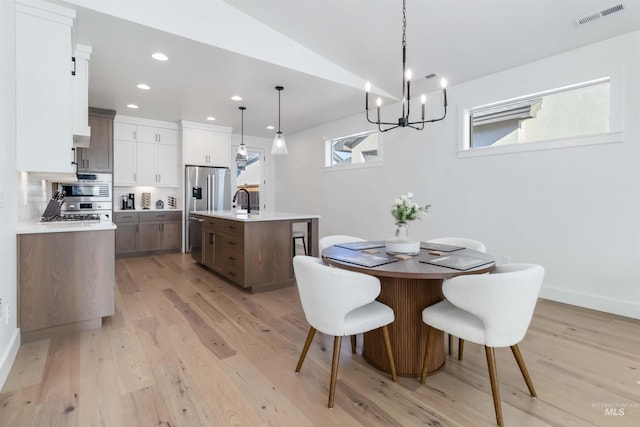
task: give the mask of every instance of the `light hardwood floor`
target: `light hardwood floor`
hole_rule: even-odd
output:
[[[399,378],[398,384],[366,363],[360,354],[362,342],[359,338],[358,353],[352,355],[348,339],[343,341],[334,409],[327,408],[332,339],[317,333],[299,376],[293,372],[308,329],[294,287],[251,296],[195,264],[183,253],[117,260],[116,267],[116,315],[106,319],[100,329],[23,344],[0,396],[0,426],[127,426],[379,426],[455,426],[496,425],[484,349],[467,342],[463,362],[448,356],[444,369],[428,377],[426,386],[421,386],[416,378]],[[497,366],[506,426],[639,426],[640,418],[640,321],[540,300],[531,327],[520,348],[540,398],[532,400],[509,349],[497,349]]]

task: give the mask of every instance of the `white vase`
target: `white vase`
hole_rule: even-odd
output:
[[[409,228],[407,223],[402,223],[400,222],[395,224],[395,234],[396,240],[401,241],[408,241],[409,239]]]

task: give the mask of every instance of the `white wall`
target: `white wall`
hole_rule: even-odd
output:
[[[542,297],[633,317],[640,318],[640,172],[638,165],[640,134],[640,55],[640,31],[449,88],[449,117],[421,132],[410,129],[397,129],[383,134],[383,166],[345,171],[325,171],[323,138],[332,138],[369,130],[364,113],[287,136],[289,156],[276,159],[276,202],[279,210],[321,214],[320,235],[349,234],[374,239],[385,239],[392,234],[393,220],[389,212],[394,198],[411,190],[417,203],[432,203],[431,217],[411,224],[411,235],[421,239],[445,236],[463,236],[482,240],[499,262],[507,255],[511,262],[530,262],[542,264],[547,270]],[[571,148],[458,159],[456,152],[461,134],[461,115],[462,109],[617,73],[622,70],[623,142]],[[391,119],[398,115],[399,106],[382,112]]]
[[[0,1],[0,272],[0,298],[2,302],[0,309],[0,390],[4,384],[20,344],[19,330],[17,327],[16,246],[17,206],[17,179],[15,155],[16,149],[15,140],[16,136],[15,113],[15,3],[11,1]]]

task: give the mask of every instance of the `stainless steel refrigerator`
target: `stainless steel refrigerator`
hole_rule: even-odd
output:
[[[198,166],[186,166],[185,171],[185,235],[186,241],[185,250],[189,252],[201,250],[201,246],[199,230],[190,230],[193,226],[197,227],[199,225],[191,221],[191,212],[198,210],[227,210],[231,209],[231,185],[230,170],[226,168],[221,168]]]

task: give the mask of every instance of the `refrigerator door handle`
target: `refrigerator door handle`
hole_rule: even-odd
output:
[[[207,189],[206,187],[207,210],[210,211],[212,210],[211,205],[212,205],[211,196],[210,198],[211,190],[211,184],[212,186],[211,180],[212,176],[208,173],[206,177],[206,181]]]

